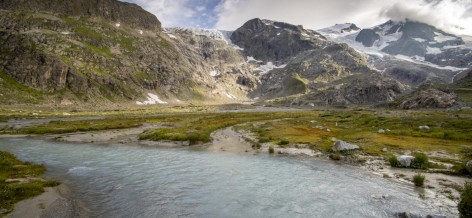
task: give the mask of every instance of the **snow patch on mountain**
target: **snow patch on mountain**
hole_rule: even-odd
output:
[[[168,102],[166,102],[160,99],[159,96],[156,95],[148,92],[147,101],[139,102],[141,101],[136,101],[136,104],[139,105],[147,105],[164,104],[168,104]]]
[[[361,29],[354,25],[356,24],[349,23],[346,23],[342,24],[336,24],[333,26],[317,30],[325,36],[329,38],[336,38],[346,36],[354,33],[358,33]],[[353,29],[351,27],[357,27]]]
[[[266,74],[272,70],[275,69],[285,68],[288,65],[283,65],[277,66],[272,63],[274,62],[268,62],[264,65],[262,65],[255,69],[262,72],[259,74],[262,75]]]
[[[438,54],[442,53],[441,49],[440,48],[430,47],[428,45],[426,54]]]
[[[449,41],[457,40],[457,38],[452,36],[447,36],[437,32],[435,32],[435,35],[434,40],[440,43],[444,42]]]
[[[456,71],[460,71],[467,70],[467,68],[460,68],[449,66],[441,66],[434,64],[416,59],[413,58],[408,56],[402,55],[395,55],[394,57],[399,59],[402,60],[412,62],[414,63],[423,65],[439,69],[444,70]]]

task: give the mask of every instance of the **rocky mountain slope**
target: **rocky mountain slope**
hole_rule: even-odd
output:
[[[405,91],[405,87],[387,76],[383,76],[369,66],[365,57],[345,44],[340,44],[327,40],[316,32],[303,29],[303,27],[272,21],[256,19],[249,21],[234,32],[231,38],[236,45],[243,48],[246,55],[254,58],[263,64],[276,63],[282,64],[261,76],[261,84],[251,95],[252,97],[266,100],[276,98],[296,96],[297,104],[307,105],[314,104],[330,105],[335,104],[360,104],[393,100],[395,96]]]
[[[317,31],[309,30],[297,25],[257,18],[249,21],[233,32],[203,29],[179,28],[162,28],[158,18],[135,5],[114,0],[30,1],[5,0],[0,2],[0,101],[2,105],[32,104],[76,107],[81,105],[111,107],[163,104],[254,102],[258,101],[275,102],[286,105],[330,105],[375,104],[381,102],[390,102],[424,84],[451,83],[466,74],[464,70],[470,63],[465,52],[460,58],[449,58],[446,64],[441,55],[467,51],[462,39],[419,23],[396,24],[391,22],[369,30],[362,30],[353,24],[343,24]],[[438,49],[442,52],[431,53],[431,48]],[[432,59],[441,59],[437,64]]]
[[[161,31],[161,25],[155,16],[135,5],[111,0],[75,0],[66,2],[46,1],[1,1],[0,6],[0,71],[2,87],[5,91],[0,97],[3,104],[42,103],[54,105],[67,105],[87,103],[97,105],[175,103],[183,101],[207,101],[222,102],[236,100],[235,96],[222,88],[215,93],[215,88],[213,71],[225,73],[229,71],[233,72],[234,84],[231,88],[235,90],[243,89],[255,81],[246,80],[241,70],[225,67],[211,69],[218,54],[208,60],[207,56],[222,46],[230,47],[225,44],[213,44],[212,40],[207,40],[205,49],[193,49],[190,42],[184,46]],[[244,62],[244,60],[230,57],[236,53],[226,53],[229,61]],[[236,83],[241,73],[241,86]],[[203,67],[195,67],[195,63],[201,63]],[[245,95],[244,91],[239,91],[241,97]]]
[[[460,78],[461,73],[472,67],[472,51],[469,45],[466,44],[462,38],[442,31],[432,26],[414,21],[400,22],[394,22],[390,21],[383,24],[368,29],[364,29],[350,33],[342,33],[334,30],[339,28],[336,26],[319,30],[325,35],[332,40],[346,43],[361,52],[369,55],[369,63],[378,70],[400,81],[413,87],[417,87],[423,84],[434,83],[451,83],[456,79]]]

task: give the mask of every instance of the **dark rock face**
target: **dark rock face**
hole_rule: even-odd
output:
[[[351,26],[341,29],[341,33],[351,32],[360,30],[361,29],[354,24],[349,25]]]
[[[375,41],[379,40],[380,38],[380,37],[374,30],[370,29],[364,29],[360,31],[355,40],[362,43],[364,46],[368,47],[372,47]]]
[[[400,103],[400,108],[405,109],[414,109],[435,108],[449,108],[455,106],[459,104],[459,100],[458,100],[456,95],[452,93],[446,93],[446,92],[431,88],[424,90],[419,90],[406,97],[406,99],[402,100],[401,105]]]
[[[133,28],[141,28],[146,30],[159,31],[161,30],[161,24],[155,16],[144,10],[139,6],[135,4],[127,3],[114,0],[71,0],[67,1],[61,0],[50,0],[46,1],[42,0],[2,0],[0,3],[0,8],[5,10],[28,11],[45,11],[70,16],[93,17],[100,18],[119,23],[128,25]]]
[[[271,61],[275,62],[279,61],[283,62],[300,53],[301,52],[321,47],[324,43],[324,37],[317,32],[303,29],[303,27],[280,22],[269,21],[256,18],[247,22],[241,27],[232,33],[231,38],[232,42],[240,47],[244,48],[245,54],[253,57],[264,62]]]

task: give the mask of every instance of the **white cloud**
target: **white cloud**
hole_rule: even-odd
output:
[[[409,19],[430,24],[431,25],[449,32],[457,34],[472,35],[472,0],[431,0],[427,2],[419,0],[403,2],[397,3],[391,7],[386,9],[381,14],[395,21],[404,21],[405,19]]]
[[[390,19],[397,20],[403,20],[406,18],[430,24],[449,32],[460,34],[472,35],[472,0],[370,0],[332,0],[328,1],[322,0],[223,0],[214,11],[218,14],[218,21],[215,26],[216,28],[230,30],[236,29],[248,20],[256,17],[277,20],[295,24],[300,24],[311,29],[318,29],[340,23],[352,22],[362,27],[369,27],[377,25]]]

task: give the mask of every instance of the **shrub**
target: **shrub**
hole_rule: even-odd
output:
[[[268,154],[273,154],[274,152],[274,148],[271,146],[270,145],[268,152],[270,153]]]
[[[471,217],[472,217],[472,183],[466,183],[464,186],[464,188],[461,194],[461,199],[458,205],[458,209],[462,218]]]
[[[466,163],[468,162],[464,162],[454,165],[453,170],[454,168],[454,173],[457,175],[469,175],[469,173],[466,167]]]
[[[330,159],[334,160],[338,161],[336,160],[341,160],[341,155],[338,153],[333,153],[335,154],[330,154],[329,157]]]
[[[428,158],[425,154],[421,153],[414,153],[413,156],[415,157],[412,162],[411,165],[412,168],[420,169],[424,169],[428,167]]]
[[[282,140],[277,144],[280,145],[288,145],[289,143],[289,141],[284,139]]]
[[[261,143],[265,143],[270,141],[270,139],[266,137],[261,137],[258,142]]]
[[[415,186],[420,187],[422,187],[424,185],[425,177],[424,175],[417,173],[419,174],[414,175],[413,177],[413,181],[415,185]]]
[[[392,155],[393,156],[390,156],[388,160],[390,164],[390,166],[394,167],[398,167],[400,166],[400,162],[398,160],[396,156]]]

